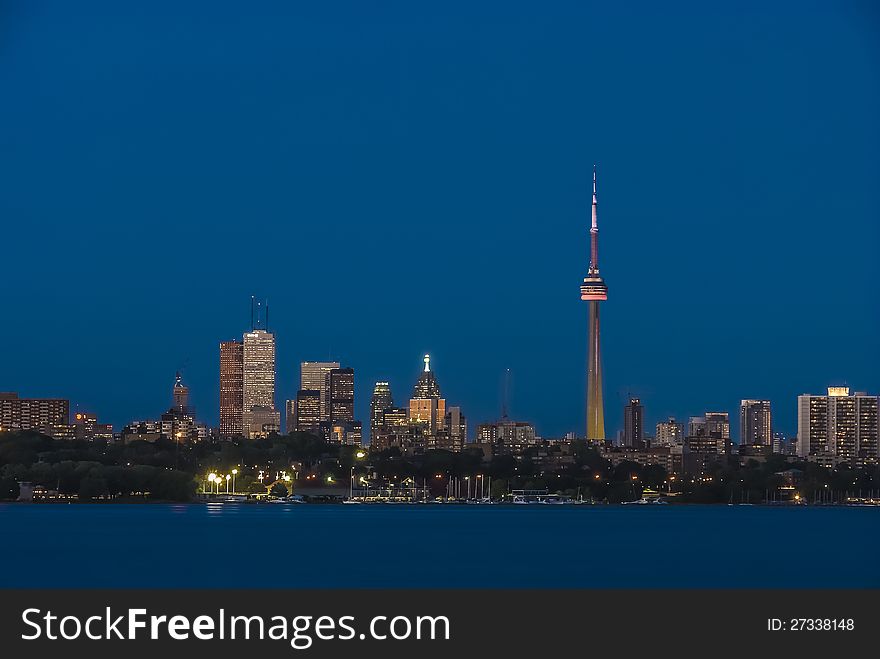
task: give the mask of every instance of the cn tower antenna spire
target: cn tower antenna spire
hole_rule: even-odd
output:
[[[593,172],[592,207],[592,213],[590,235],[590,259],[589,270],[594,273],[598,272],[598,235],[597,212],[597,177],[596,166],[594,163]]]

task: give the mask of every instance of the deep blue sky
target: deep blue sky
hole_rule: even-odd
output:
[[[3,283],[0,388],[31,396],[63,396],[118,426],[134,418],[154,418],[169,406],[174,371],[182,365],[202,419],[217,423],[218,343],[248,329],[250,294],[269,298],[278,344],[278,402],[295,394],[300,360],[333,356],[356,369],[359,416],[365,420],[373,381],[388,378],[398,399],[407,399],[427,350],[449,404],[461,404],[472,425],[499,415],[502,372],[512,370],[511,413],[549,436],[582,429],[586,317],[577,289],[586,269],[590,168],[599,163],[602,269],[611,294],[602,311],[608,435],[620,427],[626,393],[642,396],[650,425],[660,417],[736,409],[742,397],[771,398],[778,430],[795,432],[795,395],[838,383],[880,392],[878,264],[880,155],[880,14],[872,2],[463,3],[189,3],[45,2],[5,0],[0,6],[0,279]]]

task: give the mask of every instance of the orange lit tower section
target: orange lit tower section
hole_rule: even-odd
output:
[[[605,439],[601,360],[600,353],[600,325],[599,304],[607,299],[607,287],[599,273],[598,258],[597,196],[596,187],[596,169],[594,165],[593,175],[592,220],[590,232],[590,260],[588,274],[581,285],[581,300],[589,302],[588,353],[586,403],[586,440],[593,441]]]

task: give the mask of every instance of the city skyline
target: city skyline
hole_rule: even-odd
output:
[[[801,6],[797,14],[755,4],[752,11],[685,3],[677,12],[564,2],[551,9],[409,9],[341,22],[326,10],[273,7],[234,21],[222,8],[210,28],[192,7],[177,10],[174,30],[162,11],[145,17],[113,5],[89,19],[58,3],[53,21],[21,2],[0,74],[9,97],[0,110],[7,131],[0,171],[7,184],[0,203],[9,248],[1,264],[9,320],[1,326],[0,388],[29,397],[63,397],[117,427],[167,410],[169,383],[180,369],[200,419],[218,423],[217,342],[247,330],[247,299],[254,294],[271,299],[277,346],[276,407],[297,396],[299,362],[331,358],[357,370],[355,417],[368,425],[370,395],[377,380],[404,396],[418,376],[418,356],[429,352],[472,426],[500,417],[504,375],[511,368],[510,416],[533,422],[543,436],[583,431],[586,306],[573,299],[572,282],[582,277],[591,164],[602,170],[603,276],[612,279],[613,296],[602,310],[606,437],[623,427],[623,408],[631,396],[641,398],[647,432],[668,416],[682,421],[710,410],[727,410],[737,439],[741,399],[771,400],[774,425],[790,436],[796,431],[796,396],[839,384],[877,393],[880,315],[873,284],[880,276],[875,255],[880,102],[877,47],[864,6]]]

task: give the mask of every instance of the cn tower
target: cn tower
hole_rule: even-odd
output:
[[[607,287],[599,273],[598,256],[597,196],[596,187],[596,168],[594,164],[593,173],[592,218],[590,233],[590,259],[588,273],[581,285],[581,300],[589,302],[588,353],[586,402],[586,441],[604,440],[605,436],[600,347],[600,302],[607,300]]]

